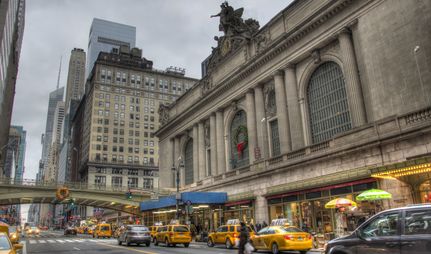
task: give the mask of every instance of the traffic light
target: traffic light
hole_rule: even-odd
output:
[[[126,198],[128,199],[132,199],[132,194],[129,190],[129,192],[126,192]]]

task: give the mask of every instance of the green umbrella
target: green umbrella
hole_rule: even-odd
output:
[[[385,191],[378,189],[371,189],[366,191],[365,191],[356,197],[356,200],[361,201],[370,201],[386,199],[391,199],[393,195]]]

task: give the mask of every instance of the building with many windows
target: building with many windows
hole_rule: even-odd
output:
[[[142,57],[140,49],[122,46],[119,50],[114,49],[111,53],[101,52],[87,81],[85,95],[80,104],[72,121],[72,142],[71,171],[72,181],[86,181],[91,188],[115,188],[122,190],[137,188],[146,188],[150,189],[158,187],[158,168],[159,162],[158,139],[153,135],[159,126],[159,119],[158,110],[160,105],[165,105],[173,102],[194,84],[196,80],[186,77],[183,69],[175,68],[169,68],[165,71],[154,70],[151,62]]]
[[[16,81],[18,72],[19,61],[25,22],[25,0],[5,0],[0,2],[0,46],[1,50],[0,57],[0,176],[4,175],[5,154],[8,143],[8,139],[13,105],[14,101]]]
[[[260,223],[281,217],[286,217],[291,225],[313,228],[316,232],[325,233],[334,232],[336,226],[334,210],[324,208],[325,203],[336,197],[354,198],[362,191],[377,187],[390,192],[394,198],[384,202],[358,202],[358,209],[346,211],[348,229],[354,228],[361,216],[369,216],[383,207],[394,207],[416,202],[429,202],[431,195],[431,96],[430,45],[431,2],[421,1],[384,0],[364,1],[296,0],[270,20],[268,24],[259,29],[255,21],[236,17],[224,17],[237,20],[220,23],[225,35],[217,37],[218,45],[206,63],[205,76],[189,91],[161,112],[165,121],[155,134],[159,139],[159,153],[164,159],[160,161],[160,187],[175,187],[175,176],[171,165],[179,165],[178,158],[184,162],[180,175],[181,191],[227,191],[228,201],[224,206],[192,213],[194,223],[216,225],[233,218]],[[149,219],[155,216],[175,216],[168,209],[147,210]]]

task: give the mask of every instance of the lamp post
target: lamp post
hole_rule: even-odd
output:
[[[429,99],[426,95],[423,83],[421,72],[418,60],[417,55],[420,51],[420,47],[418,44],[413,50],[414,57],[416,65],[417,73],[418,71],[419,79],[423,96],[425,96],[425,101],[426,99],[429,105]]]
[[[179,174],[180,172],[180,168],[184,167],[183,161],[181,156],[179,156],[178,159],[177,167],[176,168],[174,164],[172,167],[172,171],[176,173],[176,179],[175,177],[176,187],[176,215],[175,217],[178,221],[179,217],[179,202],[181,198],[179,191],[179,184],[180,178]]]

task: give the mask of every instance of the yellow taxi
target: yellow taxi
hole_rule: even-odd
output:
[[[93,235],[94,231],[96,227],[96,225],[91,225],[93,226],[88,227],[87,232],[87,234],[92,235]]]
[[[99,238],[104,237],[108,238],[112,237],[112,229],[110,224],[104,223],[102,223],[97,225],[93,232],[93,238]]]
[[[253,245],[256,250],[267,250],[272,251],[273,254],[278,254],[282,251],[298,251],[302,254],[304,254],[312,248],[312,238],[311,234],[303,231],[296,227],[290,226],[286,223],[271,223],[271,226],[266,227],[262,229],[255,235],[251,237],[251,241]]]
[[[18,250],[23,248],[23,245],[21,244],[12,244],[7,234],[3,232],[0,232],[0,254],[16,254]]]
[[[217,232],[210,233],[208,237],[207,244],[209,247],[213,247],[217,244],[223,244],[225,245],[227,249],[232,249],[235,245],[236,241],[239,241],[240,233],[240,221],[237,219],[233,220],[228,220],[227,224],[225,225],[220,226],[216,231]],[[251,228],[250,226],[247,226],[250,236],[254,236],[254,232]]]
[[[14,244],[17,243],[19,243],[20,239],[20,231],[18,227],[16,226],[9,226],[8,230],[9,234],[10,241]]]
[[[154,243],[155,240],[155,236],[157,232],[158,228],[162,227],[160,226],[162,225],[157,225],[153,226],[150,226],[149,229],[151,238]]]
[[[165,246],[169,247],[172,246],[176,247],[176,244],[182,244],[187,248],[192,240],[191,233],[189,227],[185,225],[176,224],[172,224],[172,225],[163,226],[159,226],[155,235],[154,244],[156,246],[160,243],[165,243]]]

